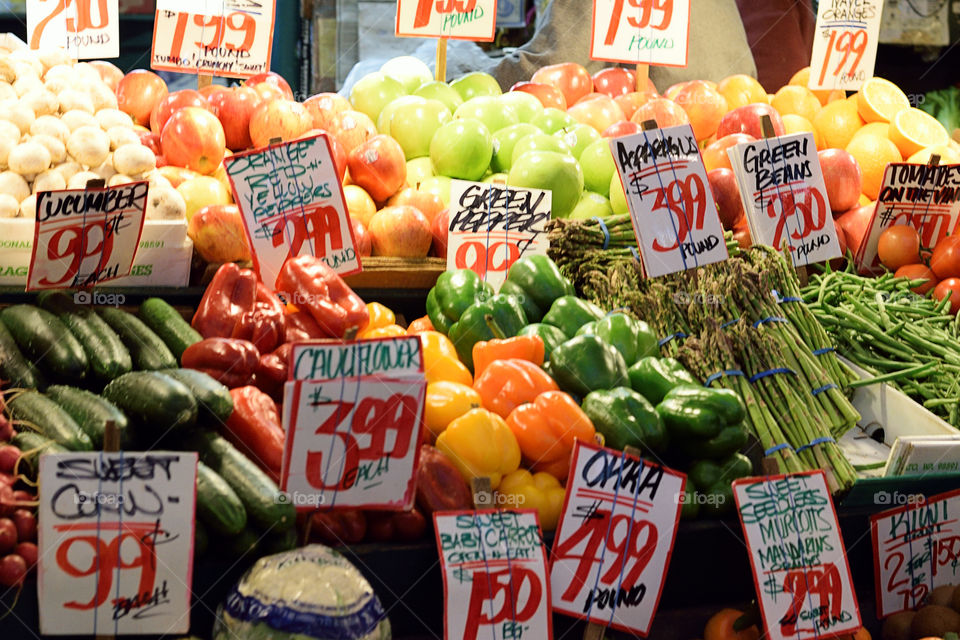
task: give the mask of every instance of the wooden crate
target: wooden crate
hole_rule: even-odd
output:
[[[446,260],[439,258],[425,258],[367,257],[362,259],[363,271],[346,277],[345,280],[353,289],[429,289],[433,287],[438,277],[446,269]]]

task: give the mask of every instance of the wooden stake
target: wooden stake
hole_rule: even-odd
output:
[[[435,71],[436,81],[445,82],[447,62],[447,38],[439,38],[437,41],[436,56]]]
[[[636,91],[643,92],[648,89],[649,65],[645,64],[638,64],[636,68]]]
[[[117,452],[120,450],[119,443],[119,433],[114,420],[107,420],[105,423],[105,427],[103,445],[103,452]]]
[[[642,130],[645,131],[657,129],[659,125],[654,119],[650,119],[642,122],[641,125]]]
[[[198,86],[198,90],[210,86],[213,82],[213,75],[209,74],[198,74],[197,81]]]

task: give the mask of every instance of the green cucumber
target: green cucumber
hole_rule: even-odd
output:
[[[197,468],[196,507],[197,516],[212,532],[226,536],[231,536],[239,534],[247,524],[247,515],[243,504],[227,482],[212,469],[200,461]]]
[[[45,394],[55,402],[69,414],[89,437],[95,448],[100,449],[103,445],[107,422],[112,420],[118,432],[121,449],[129,442],[128,418],[114,405],[104,398],[89,391],[64,385],[49,386]]]
[[[299,542],[296,528],[292,528],[275,535],[269,535],[260,543],[260,549],[263,555],[271,555],[292,550],[299,546]]]
[[[172,429],[184,429],[193,425],[196,421],[198,409],[193,395],[187,387],[173,378],[155,371],[135,371],[123,375],[107,384],[102,393],[103,397],[113,403],[133,422],[140,435],[152,445],[157,437],[161,437]]]
[[[89,361],[91,373],[99,380],[106,382],[132,370],[132,362],[130,354],[120,338],[92,308],[77,305],[68,293],[61,291],[44,291],[39,294],[37,300],[41,307],[55,314],[79,341]]]
[[[8,307],[0,311],[0,318],[25,356],[55,376],[73,382],[83,379],[86,375],[88,368],[88,359],[81,345],[70,331],[54,314],[33,305],[21,304]]]
[[[231,537],[223,549],[233,558],[242,558],[256,551],[262,535],[257,531],[249,527],[247,527],[237,535]]]
[[[8,382],[15,388],[43,388],[45,384],[42,374],[31,360],[26,360],[13,337],[4,324],[0,321],[0,380]]]
[[[18,474],[22,474],[30,478],[36,478],[39,468],[39,457],[45,453],[68,453],[67,449],[52,440],[32,431],[23,430],[18,432],[12,439],[12,444],[20,449],[21,455],[16,470]]]
[[[205,528],[201,522],[195,520],[194,527],[194,554],[195,562],[206,554],[209,544],[209,536]]]
[[[30,390],[19,393],[7,403],[11,417],[44,436],[72,451],[89,451],[93,449],[92,441],[71,416],[54,401],[37,391]],[[23,425],[17,430],[23,430]]]
[[[139,370],[150,371],[169,368],[175,368],[178,364],[176,359],[164,342],[146,325],[134,315],[120,309],[106,307],[97,311],[106,322],[119,336],[131,354],[135,368]]]
[[[160,337],[179,362],[184,350],[191,345],[201,341],[203,337],[195,330],[189,324],[178,311],[162,299],[154,297],[146,299],[140,306],[137,315],[150,329]]]
[[[232,397],[228,388],[204,372],[191,369],[164,369],[159,372],[179,381],[189,388],[197,402],[201,414],[205,413],[215,418],[220,422],[224,422],[230,417],[234,406]]]

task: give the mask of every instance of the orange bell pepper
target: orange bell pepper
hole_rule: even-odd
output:
[[[435,328],[430,320],[429,316],[424,316],[411,322],[407,328],[407,334],[417,334],[428,331],[435,331]]]
[[[507,423],[517,440],[523,455],[525,465],[538,472],[546,472],[562,481],[567,479],[572,451],[576,440],[592,441],[596,430],[590,419],[571,396],[561,391],[548,391],[537,396],[533,402],[519,406],[512,411],[507,418]]]
[[[448,337],[436,331],[428,331],[418,334],[422,345],[425,376],[428,383],[443,381],[455,382],[469,386],[473,385],[473,376],[464,364],[460,362],[455,347]]]
[[[498,360],[513,359],[528,360],[539,367],[543,365],[545,354],[545,347],[542,338],[536,335],[518,336],[502,339],[493,339],[475,343],[472,352],[475,377],[479,377],[483,370],[493,362]]]
[[[543,392],[560,390],[553,379],[541,368],[530,361],[518,359],[506,359],[493,362],[476,378],[473,386],[480,394],[485,408],[505,418],[518,406],[534,401]]]

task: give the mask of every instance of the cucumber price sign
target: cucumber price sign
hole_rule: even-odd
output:
[[[493,41],[497,14],[497,0],[398,0],[397,7],[395,32],[398,37],[440,38],[473,40],[478,41]]]

